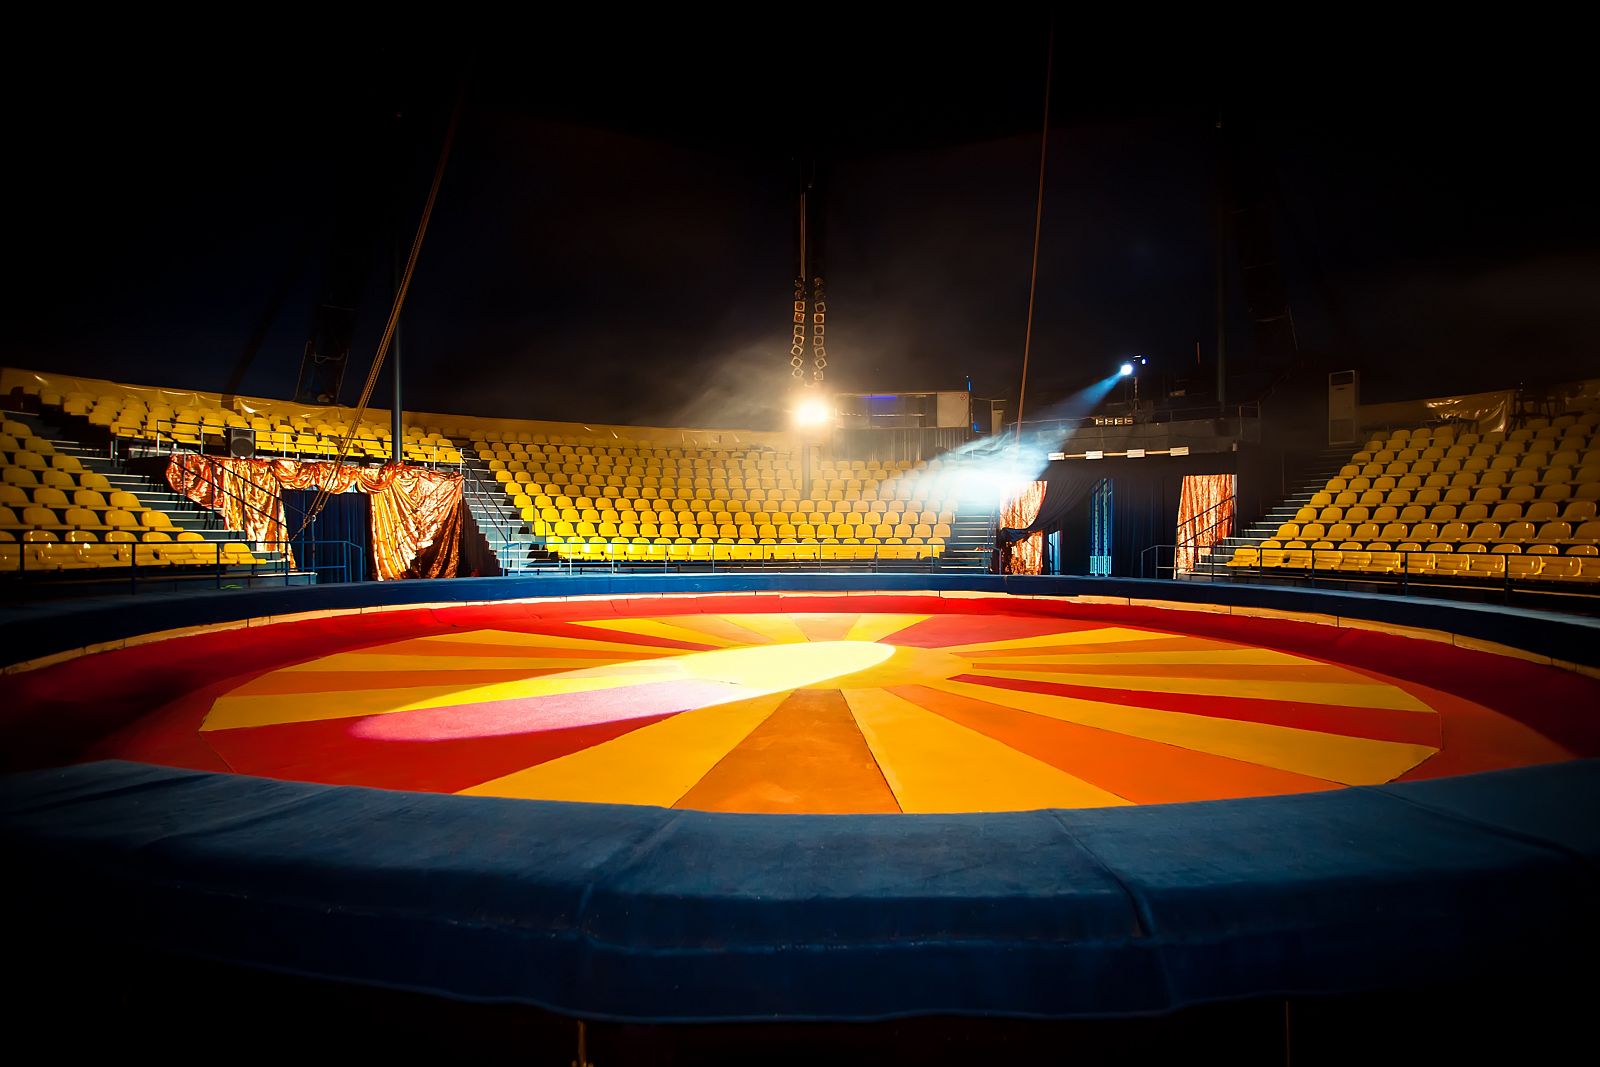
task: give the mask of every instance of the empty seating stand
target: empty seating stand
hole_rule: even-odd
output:
[[[253,398],[239,398],[237,409],[223,406],[220,396],[127,386],[104,382],[96,392],[74,392],[58,395],[35,389],[46,407],[57,407],[66,415],[78,417],[132,447],[158,450],[223,448],[230,428],[251,429],[257,453],[309,459],[330,459],[340,455],[348,436],[351,442],[344,454],[358,462],[388,460],[392,453],[392,434],[385,416],[367,414],[356,424],[343,409],[310,410],[283,402]],[[459,465],[461,452],[439,427],[405,426],[402,439],[402,458],[411,463]],[[160,397],[182,396],[176,404]]]
[[[1600,411],[1532,419],[1510,432],[1478,433],[1452,425],[1400,430],[1375,436],[1272,537],[1236,549],[1226,565],[1237,570],[1323,571],[1330,576],[1393,575],[1502,582],[1558,583],[1577,587],[1600,582]]]
[[[7,420],[0,424],[0,573],[40,573],[132,567],[230,567],[254,565],[261,562],[243,542],[208,541],[198,532],[179,528],[165,511],[146,506],[135,493],[115,489],[105,475],[86,469],[77,457],[60,452],[23,422]]]
[[[954,524],[954,493],[946,486],[937,460],[924,464],[822,459],[810,472],[795,455],[760,447],[712,448],[620,439],[536,435],[531,433],[474,435],[471,444],[531,536],[555,557],[573,561],[618,563],[915,560],[940,556]]]

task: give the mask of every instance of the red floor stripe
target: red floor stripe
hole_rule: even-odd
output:
[[[1443,742],[1438,714],[1324,705],[1264,699],[1137,691],[1015,679],[999,679],[969,673],[954,680],[999,688],[1241,721],[1248,721],[1369,739],[1439,747]]]

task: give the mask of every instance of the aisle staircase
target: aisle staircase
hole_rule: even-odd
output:
[[[1337,475],[1342,466],[1350,462],[1351,448],[1326,449],[1316,454],[1301,472],[1294,489],[1256,521],[1233,535],[1220,541],[1208,554],[1203,550],[1199,566],[1194,571],[1178,574],[1178,579],[1191,581],[1232,580],[1249,580],[1253,575],[1236,575],[1226,567],[1237,549],[1274,536],[1282,524],[1293,521],[1296,513],[1308,505],[1313,495],[1323,490],[1329,479]]]
[[[488,469],[487,462],[465,441],[454,442],[462,454],[463,495],[472,516],[504,574],[519,574],[534,568],[533,551],[536,540],[508,497]]]
[[[940,572],[983,573],[989,572],[998,516],[995,509],[963,504],[957,511],[945,549],[939,561]]]
[[[19,412],[5,412],[5,418],[28,425],[37,436],[49,442],[58,453],[76,457],[84,469],[103,475],[114,491],[132,492],[146,508],[166,513],[174,528],[174,532],[193,531],[206,543],[244,542],[244,533],[226,529],[220,516],[174,492],[161,476],[149,469],[149,461],[128,462],[111,456],[109,445],[89,443],[70,426],[56,421],[50,416]],[[228,568],[227,573],[250,574],[271,571],[283,574],[283,557],[281,553],[256,551],[254,556],[262,562],[253,567]],[[68,415],[65,422],[78,421]]]

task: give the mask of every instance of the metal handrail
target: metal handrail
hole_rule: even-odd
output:
[[[1173,563],[1165,568],[1157,555],[1155,577],[1159,578],[1163,569],[1169,570],[1176,576],[1176,565],[1177,549],[1184,547],[1193,547],[1198,560],[1199,549],[1207,547],[1214,549],[1215,545],[1200,545],[1200,537],[1233,520],[1236,514],[1235,508],[1202,529],[1196,530],[1191,536],[1181,539],[1175,537],[1174,544],[1161,543],[1148,546],[1140,552],[1140,576],[1145,578],[1147,569],[1146,563],[1151,552],[1169,548],[1173,553]],[[1236,494],[1230,494],[1210,507],[1192,517],[1189,522],[1193,523],[1226,506],[1236,504]],[[1214,573],[1214,551],[1212,568]]]
[[[1135,420],[1132,414],[1126,416],[1104,414],[1067,418],[1025,419],[1022,425],[1026,428],[1042,428],[1046,427],[1072,429],[1112,428],[1123,425],[1165,424],[1184,421],[1201,421],[1218,418],[1259,419],[1262,415],[1260,402],[1245,402],[1240,404],[1212,405],[1190,408],[1155,408],[1143,413]]]
[[[460,448],[463,458],[462,472],[464,493],[469,504],[476,502],[482,507],[474,510],[474,517],[478,517],[480,509],[487,521],[490,532],[496,534],[503,550],[516,543],[513,535],[520,532],[520,521],[512,521],[499,506],[477,468],[467,466],[465,460],[468,448]],[[526,568],[526,559],[510,561],[499,559],[502,572],[519,572]],[[481,460],[481,456],[475,450],[471,450],[474,459]]]
[[[159,580],[196,580],[209,575],[220,590],[229,577],[246,577],[253,585],[257,578],[281,576],[287,586],[295,573],[305,573],[291,565],[288,553],[281,553],[276,560],[260,560],[252,552],[250,563],[232,561],[226,547],[240,542],[175,540],[160,542],[23,542],[20,547],[18,569],[4,572],[22,581],[39,574],[57,575],[65,571],[80,572],[85,579],[119,579],[125,567],[131,592],[138,593],[141,582],[146,585]],[[86,566],[38,565],[29,570],[30,549],[74,549],[73,556],[81,562],[88,548],[126,549],[127,563]],[[365,547],[347,540],[317,539],[299,542],[315,558],[319,547],[333,546],[346,551],[347,562],[339,569],[344,571],[346,581],[365,581]],[[210,555],[210,560],[192,562],[195,552]],[[350,559],[358,560],[360,565],[352,577]],[[179,563],[168,557],[181,555],[190,558]],[[249,568],[241,576],[240,568]]]

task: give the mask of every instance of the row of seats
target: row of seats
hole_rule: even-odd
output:
[[[589,461],[609,467],[656,467],[664,469],[707,468],[724,471],[783,468],[799,470],[802,462],[791,454],[759,448],[715,449],[684,447],[619,447],[596,444],[556,444],[549,441],[534,441],[530,439],[527,443],[500,444],[487,442],[481,437],[473,439],[474,448],[491,469],[499,469],[495,463],[521,463],[557,469]],[[819,458],[814,464],[815,473],[824,477],[851,472],[881,472],[888,474],[910,470],[914,465],[909,461],[858,460]]]
[[[118,528],[98,531],[94,530],[32,527],[0,529],[0,542],[51,543],[137,543],[200,542],[211,544],[226,542],[210,542],[198,532],[172,528],[158,529],[140,529]]]
[[[752,543],[777,543],[806,542],[943,544],[952,533],[949,524],[887,524],[776,524],[752,525],[681,523],[622,523],[558,520],[548,523],[540,520],[534,524],[536,533],[551,542],[567,539],[682,542],[701,540],[746,541]]]
[[[1236,550],[1227,565],[1238,569],[1316,571],[1424,576],[1530,579],[1587,583],[1600,582],[1600,550],[1593,545],[1570,546],[1564,555],[1552,544],[1534,544],[1524,552],[1521,545],[1472,543],[1457,544],[1412,542],[1399,544],[1350,542],[1336,546],[1325,542],[1316,546],[1288,547],[1271,540]]]
[[[908,462],[824,459],[816,461],[807,497],[802,495],[805,472],[796,456],[753,449],[723,451],[571,439],[498,441],[480,434],[472,443],[528,528],[557,557],[574,560],[631,562],[707,561],[928,559],[939,554],[950,535],[954,514],[941,508],[943,498],[924,500],[914,492],[931,474]]]
[[[632,542],[596,542],[553,544],[550,549],[558,558],[580,562],[727,562],[882,561],[907,561],[932,559],[938,555],[938,546],[929,545],[849,544],[832,543],[800,544],[767,544],[702,542],[669,544]]]
[[[1556,456],[1541,455],[1524,457],[1524,462],[1517,462],[1516,457],[1505,457],[1491,461],[1466,460],[1463,464],[1448,460],[1435,464],[1425,460],[1410,464],[1394,462],[1388,464],[1370,463],[1364,465],[1348,464],[1341,468],[1338,477],[1348,481],[1360,477],[1371,479],[1383,477],[1395,478],[1400,486],[1493,485],[1515,484],[1546,485],[1555,483],[1595,481],[1600,470],[1600,455],[1589,453],[1580,456],[1565,452]]]
[[[1445,502],[1436,493],[1425,500],[1413,500],[1410,494],[1386,497],[1386,503],[1311,503],[1296,512],[1294,521],[1300,523],[1316,521],[1324,524],[1342,521],[1356,522],[1419,521],[1518,521],[1541,522],[1559,519],[1579,523],[1595,518],[1600,502],[1590,499],[1570,499],[1565,501],[1465,500],[1458,498]]]
[[[230,427],[254,429],[257,451],[324,458],[337,455],[351,423],[300,413],[278,414],[245,414],[223,408],[220,402],[193,396],[182,407],[160,402],[148,403],[140,394],[70,392],[62,395],[39,390],[41,403],[84,418],[121,439],[154,443],[171,441],[197,448],[220,440]],[[403,427],[402,454],[409,461],[459,465],[460,450],[437,428]],[[363,419],[349,453],[359,458],[388,459],[392,434],[387,426],[371,417]],[[259,410],[260,401],[248,405]]]
[[[1600,520],[1600,413],[1571,413],[1556,419],[1537,419],[1511,432],[1481,433],[1462,425],[1402,429],[1375,435],[1271,538],[1237,549],[1228,563],[1233,568],[1311,570],[1353,573],[1463,576],[1581,582],[1600,580]]]
[[[177,532],[168,514],[147,507],[131,492],[113,490],[106,476],[85,469],[77,457],[56,451],[53,444],[34,435],[31,427],[13,419],[0,422],[0,543],[92,542],[100,532],[119,533],[117,540],[136,541],[153,534],[168,539]]]
[[[772,525],[809,523],[815,525],[826,523],[833,525],[868,523],[953,523],[955,515],[952,511],[876,509],[814,511],[788,510],[748,512],[726,511],[718,509],[644,509],[640,510],[585,507],[558,507],[548,503],[543,507],[533,504],[525,505],[521,513],[525,521],[578,521],[623,523],[693,522],[699,524]]]
[[[37,572],[142,567],[214,567],[219,564],[229,567],[257,565],[262,562],[241,542],[222,542],[220,562],[215,542],[202,545],[180,541],[155,544],[116,543],[112,544],[36,542],[22,544],[0,543],[0,572]]]
[[[1282,542],[1327,540],[1388,541],[1447,541],[1491,540],[1512,542],[1585,543],[1600,543],[1600,521],[1585,522],[1576,527],[1564,520],[1551,521],[1538,526],[1526,521],[1504,523],[1496,521],[1465,522],[1432,520],[1412,522],[1402,520],[1381,524],[1374,522],[1336,522],[1326,525],[1320,522],[1281,524],[1274,538]]]
[[[1452,444],[1505,443],[1522,443],[1542,439],[1559,439],[1576,434],[1591,436],[1600,431],[1600,411],[1570,412],[1556,417],[1533,416],[1526,418],[1521,426],[1511,430],[1480,433],[1470,424],[1447,422],[1434,426],[1411,428],[1404,427],[1373,434],[1368,439],[1367,449],[1443,446]]]
[[[544,466],[554,469],[587,462],[608,466],[651,466],[676,469],[700,467],[752,470],[799,466],[800,461],[789,453],[757,448],[731,450],[684,448],[614,448],[598,446],[556,446],[547,444],[515,445],[488,445],[476,440],[476,450],[485,462],[520,462]],[[830,460],[818,462],[818,469],[833,470],[837,465]],[[872,469],[878,469],[883,465],[875,462]],[[862,461],[861,470],[869,465]]]
[[[568,495],[520,494],[512,499],[517,508],[530,507],[542,510],[547,508],[610,511],[620,514],[632,512],[642,515],[647,512],[672,513],[688,511],[752,515],[767,513],[867,512],[897,514],[914,514],[925,511],[940,511],[938,500],[919,507],[919,501],[864,501],[843,502],[790,496],[765,500],[729,500],[713,497],[659,498],[654,496]]]

